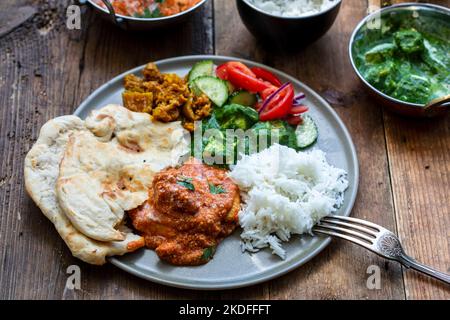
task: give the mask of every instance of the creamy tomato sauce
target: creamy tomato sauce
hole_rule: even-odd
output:
[[[195,161],[190,161],[179,168],[169,168],[162,171],[155,176],[152,187],[149,191],[149,200],[138,208],[128,213],[134,228],[141,232],[145,239],[147,247],[154,249],[161,259],[175,265],[197,265],[207,263],[212,257],[216,247],[220,241],[233,232],[238,224],[238,213],[240,206],[239,188],[227,177],[225,170],[204,165]]]

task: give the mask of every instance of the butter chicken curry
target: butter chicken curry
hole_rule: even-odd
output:
[[[205,165],[195,160],[191,160],[178,168],[168,168],[156,174],[149,192],[149,200],[140,207],[129,212],[133,226],[145,237],[146,246],[155,250],[160,259],[175,265],[198,265],[206,263],[211,259],[219,242],[233,232],[238,224],[238,213],[240,206],[240,197],[238,188],[227,175],[225,170]]]

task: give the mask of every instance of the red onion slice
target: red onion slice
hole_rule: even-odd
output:
[[[297,94],[294,98],[293,102],[293,106],[297,106],[302,105],[302,100],[306,97],[304,93],[301,93]]]
[[[261,114],[269,103],[272,101],[275,96],[285,88],[290,85],[290,82],[288,82],[284,84],[274,92],[265,99],[262,106],[259,110],[259,114]]]

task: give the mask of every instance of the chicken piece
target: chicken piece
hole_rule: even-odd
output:
[[[153,93],[149,92],[137,92],[125,91],[122,95],[124,106],[128,109],[135,112],[142,112],[151,114],[153,105]]]
[[[190,132],[194,132],[195,130],[195,123],[192,121],[191,121],[184,119],[183,123],[182,124],[182,125],[186,130]]]
[[[194,122],[199,121],[211,115],[212,111],[211,103],[208,97],[203,94],[197,97],[195,94],[191,94],[191,95],[187,102],[183,105],[182,110],[182,114],[184,119],[183,123],[183,127],[187,130],[191,132],[195,131],[195,126]]]
[[[206,95],[203,94],[199,96],[193,95],[192,94],[183,107],[182,110],[184,116],[187,120],[196,121],[200,120],[211,115],[212,110],[211,103],[209,99]]]
[[[190,96],[189,88],[182,78],[174,74],[163,74],[163,82],[161,85],[161,89],[156,96],[155,107],[153,111],[153,115],[155,119],[164,122],[175,121],[179,119],[182,106],[189,100]]]
[[[193,215],[197,213],[202,203],[200,194],[195,192],[191,192],[191,190],[186,188],[183,184],[179,184],[179,182],[184,180],[178,176],[173,174],[173,171],[167,170],[162,172],[156,176],[153,182],[153,200],[155,209],[165,213],[175,215],[180,212]],[[192,181],[192,178],[185,178],[189,181]]]
[[[180,115],[179,109],[179,105],[178,101],[174,100],[172,101],[166,102],[158,104],[158,106],[154,109],[153,110],[153,115],[154,119],[163,122],[169,122],[176,121],[179,119]]]
[[[143,81],[142,86],[145,92],[151,92],[156,96],[161,93],[162,93],[162,88],[160,83],[156,81]]]
[[[162,82],[161,82],[163,86],[174,85],[174,84],[179,86],[184,88],[183,89],[183,90],[187,90],[187,82],[176,74],[167,73],[169,74],[163,74],[162,77]]]
[[[156,121],[169,122],[183,120],[183,126],[190,131],[194,131],[194,122],[209,116],[212,112],[211,102],[208,97],[204,94],[197,96],[190,91],[186,78],[182,78],[175,74],[162,74],[154,63],[148,63],[143,70],[144,79],[133,74],[125,76],[124,83],[125,91],[123,95],[124,106],[130,110],[137,112],[145,112],[153,115]]]
[[[152,63],[148,63],[142,72],[146,81],[153,81],[162,82],[163,80],[163,76],[160,72],[156,64]]]
[[[143,79],[133,74],[128,74],[130,75],[126,75],[124,79],[124,84],[125,90],[135,92],[144,92],[146,91],[143,85],[144,83]]]

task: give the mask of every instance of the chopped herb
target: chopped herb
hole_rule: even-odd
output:
[[[202,260],[209,260],[213,258],[216,248],[216,246],[212,246],[205,249],[204,249],[203,253],[201,257]]]
[[[152,13],[151,19],[152,18],[157,18],[162,16],[162,15],[159,8],[156,8]]]
[[[186,188],[192,191],[195,191],[195,188],[192,182],[193,182],[193,180],[192,178],[184,177],[179,177],[177,180],[177,184]]]
[[[226,190],[220,185],[217,186],[211,183],[209,183],[209,187],[210,193],[215,194],[222,194],[226,193]]]
[[[159,8],[157,8],[151,12],[149,8],[145,8],[142,14],[136,13],[134,16],[138,18],[157,18],[162,16],[162,15]]]

